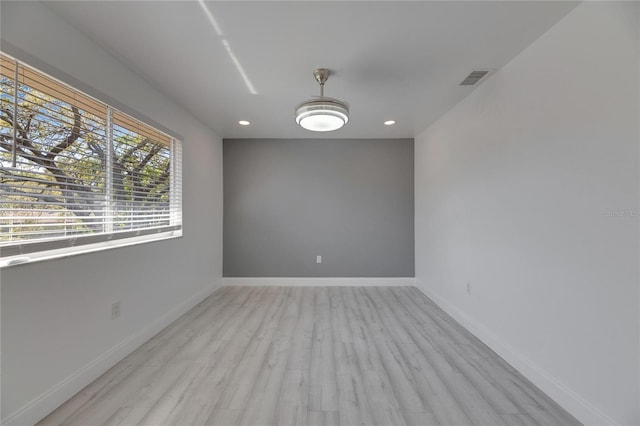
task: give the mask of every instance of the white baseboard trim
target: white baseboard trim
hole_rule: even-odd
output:
[[[470,317],[461,310],[433,292],[420,281],[416,280],[416,287],[447,313],[495,352],[556,402],[585,425],[618,425],[620,424],[589,402],[557,380],[521,353],[494,334],[486,327]]]
[[[309,286],[415,286],[415,278],[411,277],[223,277],[223,286],[296,286],[300,287]]]
[[[133,335],[124,340],[49,389],[19,409],[2,420],[0,424],[4,426],[33,425],[39,421],[86,386],[96,379],[125,357],[182,315],[187,312],[219,288],[221,286],[210,286],[191,297],[149,324]]]

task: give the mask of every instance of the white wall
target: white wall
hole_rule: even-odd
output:
[[[640,424],[639,398],[638,213],[639,202],[638,3],[584,2],[416,139],[415,157],[416,233],[416,285],[584,423]],[[608,217],[609,209],[625,210],[622,217]]]
[[[184,137],[183,154],[184,238],[176,239],[3,269],[1,273],[2,419],[12,424],[29,424],[35,422],[95,378],[127,353],[220,286],[222,271],[222,148],[221,139],[90,40],[60,19],[41,3],[30,2],[14,3],[2,2],[1,27],[3,49],[9,46],[29,57],[37,57],[38,64],[56,68],[83,83],[140,112]],[[111,303],[117,299],[122,303],[122,316],[113,322],[110,318]]]

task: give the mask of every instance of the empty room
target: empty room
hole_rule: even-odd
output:
[[[0,424],[8,426],[57,425],[243,425],[447,425],[640,425],[640,3],[635,1],[0,1]]]

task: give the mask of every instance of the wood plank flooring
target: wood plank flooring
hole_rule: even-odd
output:
[[[131,354],[40,422],[45,425],[427,425],[576,425],[577,421],[413,287],[226,287],[219,290]]]

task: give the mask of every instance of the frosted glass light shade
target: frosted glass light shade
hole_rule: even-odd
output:
[[[347,105],[337,100],[329,98],[319,98],[321,99],[307,101],[296,108],[296,121],[299,125],[307,130],[319,132],[332,131],[339,129],[347,123],[349,119],[349,113]]]

